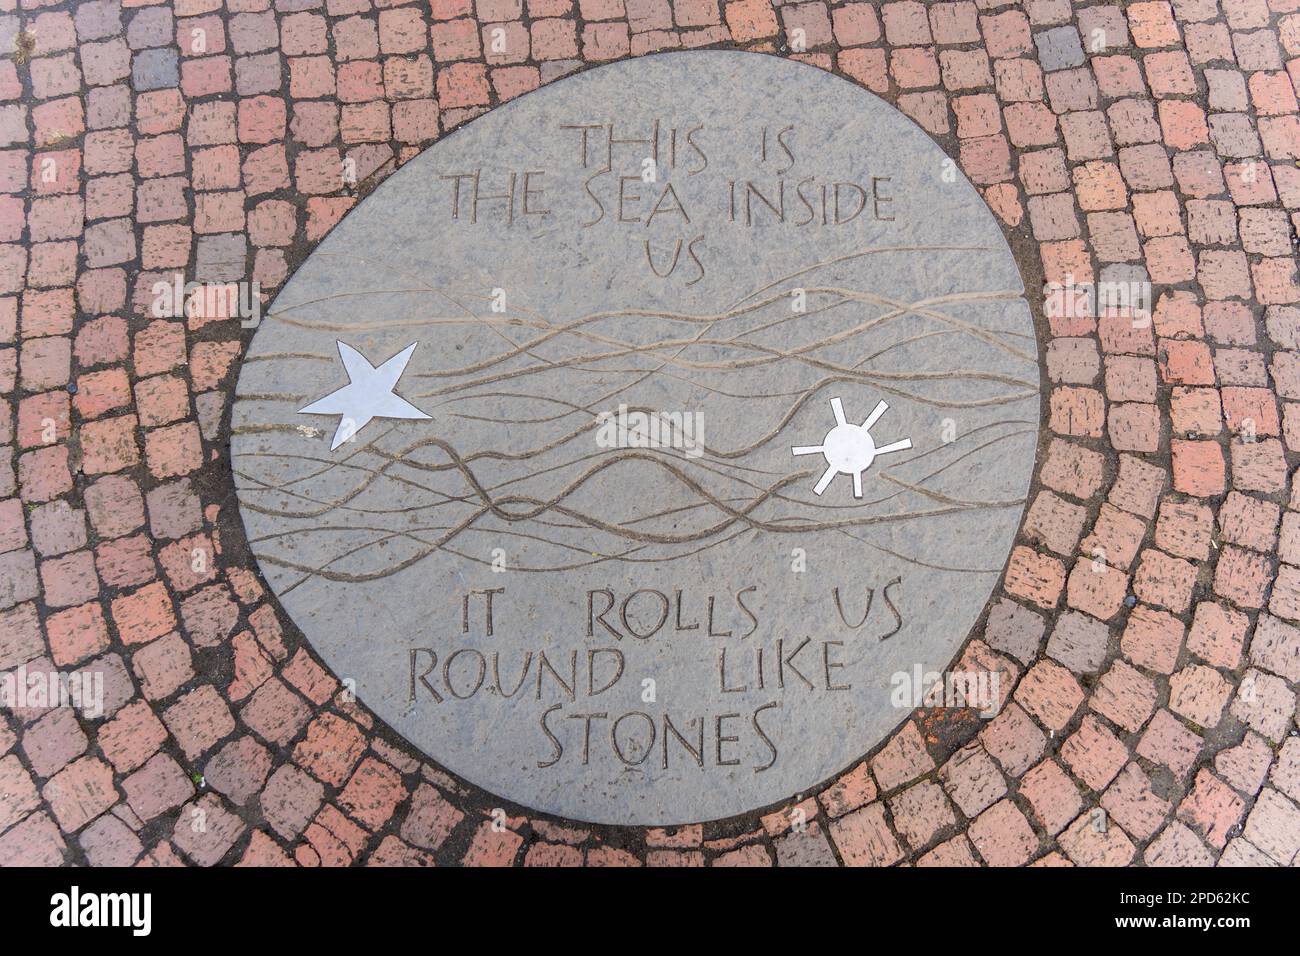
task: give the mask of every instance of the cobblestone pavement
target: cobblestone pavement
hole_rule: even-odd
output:
[[[998,865],[1295,865],[1300,847],[1300,490],[1290,483],[1300,452],[1300,294],[1294,249],[1300,196],[1300,0],[845,2],[718,0],[0,0],[0,669],[102,676],[104,714],[32,707],[0,712],[0,864],[187,864]],[[1003,223],[1033,293],[1044,359],[1044,433],[1037,482],[1003,582],[963,652],[963,667],[999,669],[1005,697],[995,719],[924,710],[839,779],[770,813],[669,830],[603,828],[538,817],[446,775],[377,723],[317,661],[261,584],[241,538],[228,462],[227,404],[248,332],[228,318],[155,319],[148,308],[159,279],[256,280],[272,292],[362,194],[443,133],[508,99],[588,65],[661,50],[729,45],[803,59],[861,83],[912,116],[964,168]],[[1042,303],[1041,282],[1144,279],[1154,283],[1153,320]]]

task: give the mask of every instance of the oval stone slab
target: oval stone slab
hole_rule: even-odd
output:
[[[849,766],[902,722],[967,637],[1004,568],[1034,467],[1039,411],[1037,342],[1016,263],[989,209],[956,167],[911,121],[863,89],[815,68],[765,55],[712,51],[649,56],[576,74],[479,117],[400,168],[334,229],[280,293],[252,340],[233,406],[233,464],[246,534],[268,582],[313,647],[369,708],[435,761],[506,800],[567,818],[611,824],[676,825],[748,812],[804,792]]]

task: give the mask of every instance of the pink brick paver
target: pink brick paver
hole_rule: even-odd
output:
[[[1300,5],[1293,0],[1134,3],[700,0],[479,0],[350,0],[344,3],[2,0],[0,32],[12,40],[0,60],[0,669],[99,675],[103,710],[0,711],[0,864],[499,865],[1201,865],[1300,861],[1300,493],[1290,482],[1300,455],[1300,290],[1294,253],[1300,214]],[[221,315],[152,313],[152,284],[217,262],[273,294],[362,194],[338,175],[346,158],[367,188],[477,114],[581,67],[661,50],[732,46],[802,60],[866,86],[912,116],[964,170],[1014,240],[1041,332],[1046,419],[1035,485],[1003,580],[960,658],[1003,676],[997,714],[920,710],[862,760],[800,802],[729,821],[661,830],[598,827],[541,817],[454,778],[396,739],[317,660],[258,579],[233,510],[224,415],[248,333]],[[1150,314],[1111,302],[1092,307],[1065,286],[1145,276],[1152,280]]]

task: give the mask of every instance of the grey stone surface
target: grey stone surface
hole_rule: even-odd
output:
[[[0,555],[0,609],[7,609],[15,605],[36,598],[39,592],[34,553],[29,548]]]
[[[247,237],[241,233],[198,237],[195,274],[198,281],[221,282],[232,282],[242,280],[247,275]]]
[[[1075,673],[1082,674],[1096,673],[1105,660],[1109,634],[1105,624],[1080,613],[1071,611],[1061,617],[1056,624],[1047,645],[1047,653]]]
[[[236,90],[240,96],[249,96],[278,90],[282,79],[279,53],[274,52],[242,57],[235,60],[235,74]]]
[[[155,538],[168,539],[179,539],[200,527],[202,523],[202,513],[199,498],[194,492],[189,479],[180,479],[157,486],[146,494],[146,498],[150,522],[150,531]]]
[[[134,55],[132,65],[132,85],[138,92],[177,87],[179,79],[178,54],[176,50],[156,48],[140,51]]]
[[[121,29],[121,5],[119,0],[85,0],[77,6],[74,15],[78,39],[84,42],[115,36]]]
[[[820,827],[815,824],[802,831],[797,830],[775,840],[774,845],[779,865],[783,867],[836,867],[837,862],[826,836]]]
[[[126,32],[127,40],[132,49],[165,46],[175,41],[172,10],[167,7],[147,7],[134,14],[129,21]]]
[[[232,415],[232,458],[245,529],[267,580],[312,645],[369,707],[438,763],[512,802],[570,818],[616,824],[671,824],[719,818],[767,806],[813,787],[850,765],[905,719],[913,704],[895,695],[899,679],[946,669],[980,613],[1004,565],[1030,484],[1039,418],[1037,347],[1019,273],[999,227],[976,191],[919,128],[872,94],[810,66],[758,54],[715,51],[656,55],[583,72],[504,105],[448,136],[392,175],[326,238],[271,304],[242,367]],[[616,428],[619,411],[691,416],[699,431],[650,448]],[[861,472],[861,498],[847,472],[818,485],[830,462],[859,470],[872,444],[881,451]]]
[[[1081,66],[1085,60],[1078,31],[1072,26],[1063,26],[1036,33],[1034,38],[1038,51],[1040,63],[1045,71],[1052,71]]]
[[[131,75],[131,52],[121,37],[99,43],[83,43],[80,50],[82,73],[86,83],[95,86],[110,84]]]
[[[1028,665],[1037,654],[1044,630],[1044,624],[1040,615],[1008,599],[1002,599],[991,607],[985,628],[984,639],[993,648],[1008,654]]]

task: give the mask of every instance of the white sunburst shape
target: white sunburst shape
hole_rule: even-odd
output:
[[[852,475],[854,495],[858,499],[863,496],[862,475],[878,455],[910,449],[913,445],[907,437],[879,447],[868,431],[890,407],[885,401],[879,401],[874,410],[860,426],[847,421],[840,398],[834,397],[830,403],[837,424],[825,435],[821,446],[792,446],[792,454],[798,456],[821,453],[827,462],[827,468],[813,488],[814,493],[820,497],[838,473]]]

